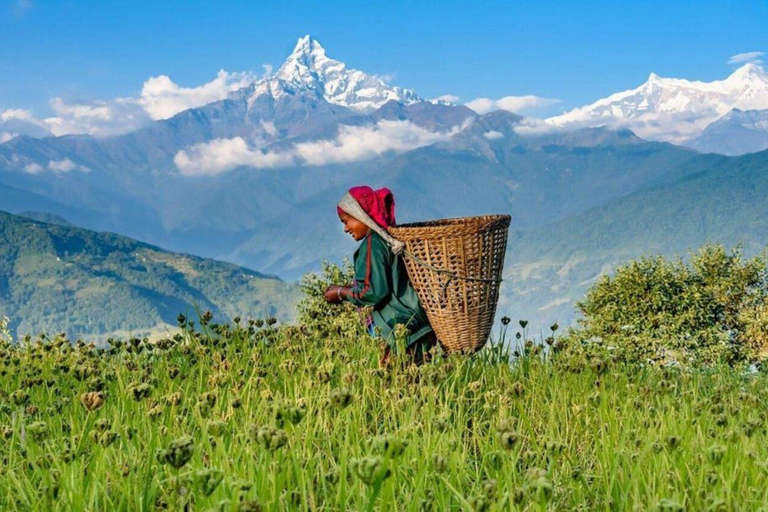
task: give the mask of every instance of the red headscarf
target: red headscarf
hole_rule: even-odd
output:
[[[395,204],[392,192],[387,188],[382,188],[375,191],[367,186],[357,186],[349,189],[350,194],[360,205],[365,212],[380,226],[385,229],[396,224],[395,217]],[[344,210],[337,206],[337,209],[340,215]]]

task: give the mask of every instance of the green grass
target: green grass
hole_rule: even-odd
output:
[[[615,366],[593,368],[529,355],[510,362],[493,346],[470,358],[453,356],[426,366],[382,370],[377,367],[378,346],[355,327],[333,337],[306,327],[241,324],[206,325],[202,333],[189,329],[176,338],[149,344],[137,340],[106,351],[69,344],[62,339],[21,347],[4,345],[0,353],[0,459],[0,507],[4,510],[153,510],[157,508],[207,510],[289,510],[706,510],[757,510],[768,501],[768,444],[765,428],[768,377],[727,368],[692,371]],[[90,412],[82,402],[87,392],[103,393],[104,405]],[[191,452],[182,443],[169,451],[173,442],[191,436]]]

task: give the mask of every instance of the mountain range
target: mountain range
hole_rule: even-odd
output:
[[[541,322],[573,320],[573,300],[599,275],[643,251],[673,252],[707,241],[710,231],[691,229],[685,237],[672,237],[675,226],[698,222],[682,215],[696,211],[701,198],[685,183],[729,168],[742,212],[759,212],[763,183],[749,181],[747,171],[760,175],[768,158],[765,152],[738,158],[702,153],[688,147],[643,138],[605,119],[642,119],[641,110],[664,113],[679,104],[706,105],[709,93],[721,103],[698,109],[710,116],[738,94],[731,91],[751,91],[754,108],[762,108],[761,69],[745,66],[717,86],[655,77],[633,94],[619,95],[593,109],[542,122],[501,110],[481,115],[464,106],[428,100],[330,58],[317,41],[305,36],[277,72],[229,94],[228,98],[160,120],[131,133],[109,137],[72,136],[37,138],[20,135],[0,145],[0,209],[15,213],[34,211],[57,215],[84,229],[114,232],[175,251],[224,260],[289,280],[319,268],[322,259],[339,261],[356,249],[339,227],[334,206],[346,189],[359,183],[388,187],[396,193],[399,222],[490,213],[510,213],[513,217],[501,306],[507,314]],[[717,222],[718,233],[740,234],[753,250],[767,243],[763,231],[739,229],[748,220],[723,214],[706,222]],[[706,194],[729,198],[717,190],[728,181],[711,179]],[[752,124],[760,131],[759,113]],[[702,123],[699,115],[688,124]],[[666,202],[653,201],[656,193]]]

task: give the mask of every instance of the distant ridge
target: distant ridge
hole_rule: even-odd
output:
[[[276,316],[285,320],[292,318],[297,289],[277,279],[231,264],[167,251],[123,236],[42,222],[0,211],[0,315],[8,316],[15,335],[65,332],[70,336],[99,340],[111,334],[166,332],[173,329],[178,314],[183,313],[194,318],[197,311],[211,310],[218,319]]]

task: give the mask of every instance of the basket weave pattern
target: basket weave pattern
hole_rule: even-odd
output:
[[[409,277],[441,345],[447,352],[458,351],[472,353],[481,349],[487,341],[493,322],[498,299],[510,219],[509,215],[491,215],[485,216],[447,219],[394,226],[389,228],[390,233],[405,244],[404,260]],[[427,266],[415,260],[411,255],[428,264]]]

